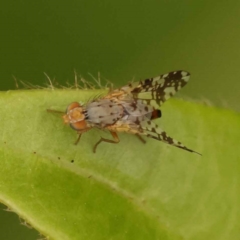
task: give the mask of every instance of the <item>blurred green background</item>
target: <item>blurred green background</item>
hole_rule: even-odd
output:
[[[45,72],[52,78],[63,84],[68,81],[74,83],[74,70],[89,80],[88,72],[96,76],[98,71],[117,86],[124,84],[134,78],[137,80],[151,77],[174,70],[184,69],[192,74],[191,81],[187,87],[181,92],[186,96],[202,100],[209,100],[216,105],[240,111],[240,103],[240,1],[206,0],[162,0],[134,1],[88,0],[58,1],[54,0],[30,1],[10,1],[1,2],[0,11],[0,90],[16,89],[14,78],[42,86],[47,83]],[[0,239],[35,239],[39,236],[35,231],[21,226],[15,214],[7,213],[0,209]]]

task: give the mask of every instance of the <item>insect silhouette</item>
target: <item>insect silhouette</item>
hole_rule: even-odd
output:
[[[152,120],[162,117],[159,108],[165,101],[171,97],[178,91],[187,84],[191,75],[185,71],[175,71],[155,77],[143,80],[144,81],[135,82],[114,90],[110,90],[107,95],[97,98],[84,104],[77,102],[73,102],[67,107],[66,112],[63,116],[64,123],[68,124],[77,132],[78,136],[76,144],[79,142],[82,134],[93,128],[108,130],[114,139],[108,139],[101,137],[99,141],[93,146],[93,152],[95,153],[98,146],[101,142],[114,143],[119,143],[118,132],[125,132],[135,134],[141,141],[145,143],[145,141],[141,136],[146,136],[163,142],[187,151],[201,154],[190,149],[185,146],[180,142],[172,138],[156,124]],[[48,109],[49,112],[59,112],[57,111]]]

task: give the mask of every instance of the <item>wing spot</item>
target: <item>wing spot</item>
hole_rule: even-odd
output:
[[[156,133],[156,129],[154,128],[152,128],[151,131],[155,133]]]
[[[135,124],[140,125],[140,122],[138,117],[135,122]]]

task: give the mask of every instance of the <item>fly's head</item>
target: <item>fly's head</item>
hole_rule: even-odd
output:
[[[86,118],[84,113],[84,109],[82,105],[81,104],[77,102],[73,102],[68,106],[66,110],[66,114],[63,117],[64,123],[69,124],[74,130],[79,131],[86,129],[87,125]]]

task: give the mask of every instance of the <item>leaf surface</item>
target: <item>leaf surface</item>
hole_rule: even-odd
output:
[[[240,234],[239,224],[240,220],[240,190],[239,186],[240,166],[239,156],[240,116],[234,112],[175,99],[170,100],[162,106],[163,117],[156,122],[170,135],[190,148],[204,154],[202,156],[184,151],[151,139],[146,139],[148,143],[142,144],[134,135],[120,134],[120,144],[101,144],[94,155],[92,147],[101,136],[111,138],[106,131],[92,130],[83,135],[80,142],[77,146],[73,144],[77,137],[76,133],[70,128],[64,125],[59,114],[47,113],[46,109],[54,109],[64,111],[67,105],[74,101],[84,101],[103,92],[102,90],[20,90],[0,93],[0,106],[1,110],[0,125],[0,201],[8,206],[40,232],[51,239],[71,240],[78,239],[185,239],[193,240],[212,239],[237,239]]]

